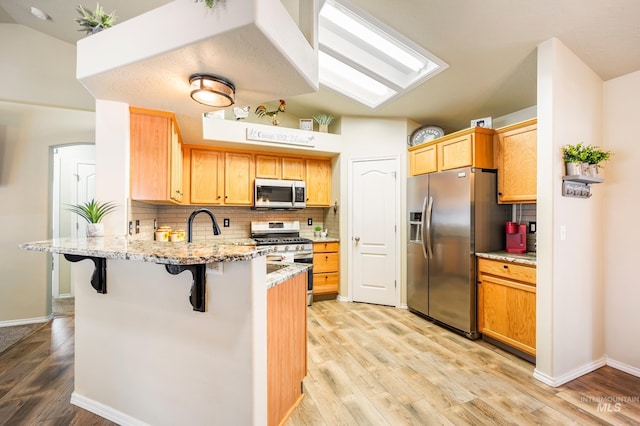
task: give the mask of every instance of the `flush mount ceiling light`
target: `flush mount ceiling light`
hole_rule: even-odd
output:
[[[190,95],[195,101],[208,106],[217,107],[227,107],[233,105],[235,101],[235,85],[228,80],[220,76],[209,74],[192,74],[189,79],[191,90]]]
[[[417,85],[434,76],[448,67],[446,63],[420,46],[366,13],[348,4],[346,0],[326,0],[320,10],[318,35],[319,39],[319,69],[320,83],[336,92],[349,97],[373,109],[378,107],[407,92]]]

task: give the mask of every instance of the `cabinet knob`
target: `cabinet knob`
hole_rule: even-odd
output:
[[[504,270],[505,269],[508,269],[508,265],[503,265]]]
[[[218,194],[217,199],[220,199],[222,197],[219,195]]]
[[[498,196],[499,194],[501,197],[502,193],[503,192],[498,192]]]
[[[228,199],[228,196],[225,196],[225,199]]]

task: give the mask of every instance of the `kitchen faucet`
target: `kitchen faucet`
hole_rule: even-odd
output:
[[[188,223],[187,240],[188,242],[192,242],[192,231],[193,221],[199,213],[205,213],[210,216],[213,223],[213,229],[214,235],[220,235],[221,232],[214,215],[209,209],[202,209],[196,210],[192,212],[188,219]]]

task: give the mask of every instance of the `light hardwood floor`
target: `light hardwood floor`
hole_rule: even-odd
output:
[[[469,341],[404,310],[372,305],[323,301],[314,304],[309,310],[308,374],[305,380],[305,397],[285,426],[312,425],[403,425],[458,424],[627,425],[640,425],[640,378],[605,367],[558,388],[551,388],[532,378],[532,365],[486,343]],[[61,315],[0,355],[0,425],[114,425],[108,421],[69,404],[73,383],[73,317]],[[612,401],[605,411],[599,411],[597,398],[628,398],[618,406]]]

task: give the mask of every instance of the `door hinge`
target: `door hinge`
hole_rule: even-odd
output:
[[[398,281],[394,280],[394,288],[397,288],[397,282]]]

